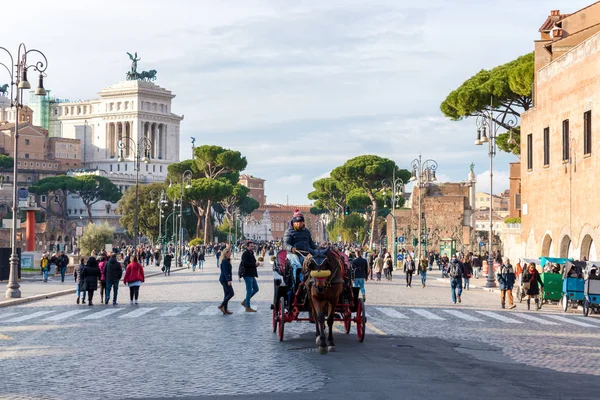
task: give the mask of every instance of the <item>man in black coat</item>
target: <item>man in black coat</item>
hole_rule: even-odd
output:
[[[257,311],[251,308],[250,300],[259,290],[256,278],[258,277],[257,272],[257,268],[258,264],[254,254],[254,248],[255,244],[252,242],[247,242],[246,249],[243,253],[241,259],[241,271],[240,278],[243,278],[246,286],[246,295],[245,300],[240,303],[244,306],[246,312],[255,312]]]
[[[121,278],[123,271],[121,265],[116,258],[116,253],[112,253],[110,258],[105,266],[106,289],[105,302],[107,305],[110,299],[111,288],[115,289],[114,290],[113,301],[113,305],[118,305],[117,300],[119,282]]]
[[[165,255],[164,260],[164,272],[165,276],[169,275],[170,277],[170,270],[173,258],[174,258],[172,253],[170,251]]]
[[[362,295],[363,301],[367,300],[366,299],[365,292],[365,279],[368,275],[369,269],[368,262],[362,256],[362,250],[355,250],[356,258],[353,259],[352,263],[352,267],[354,275],[354,287],[360,287]]]
[[[293,270],[293,277],[294,281],[298,280],[299,283],[302,279],[298,277],[298,271],[302,269],[304,258],[300,252],[314,254],[313,251],[318,248],[312,237],[311,232],[306,228],[303,215],[299,210],[295,210],[292,220],[291,226],[285,231],[283,240],[287,253],[287,257]]]

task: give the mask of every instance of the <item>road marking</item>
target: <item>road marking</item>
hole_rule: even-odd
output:
[[[557,315],[554,315],[544,314],[545,317],[551,318],[559,321],[568,323],[579,326],[586,327],[600,328],[600,326],[596,325],[594,325],[582,322],[572,319]]]
[[[84,309],[82,310],[72,310],[43,319],[43,321],[57,321],[65,319],[75,315],[90,311],[89,309]]]
[[[376,307],[375,309],[379,311],[389,317],[397,319],[408,319],[408,317],[401,313],[393,309],[389,308],[382,308]]]
[[[515,313],[513,314],[517,316],[534,322],[537,322],[543,325],[560,325],[559,323],[542,319],[528,314],[522,313]]]
[[[475,311],[478,313],[489,317],[506,323],[516,324],[520,324],[524,322],[520,321],[519,321],[490,311]]]
[[[175,316],[179,315],[184,312],[188,310],[191,307],[176,307],[172,309],[162,313],[160,316]]]
[[[478,322],[482,321],[482,320],[476,317],[467,314],[457,310],[453,310],[446,309],[442,310],[440,310],[460,319],[473,322]]]
[[[115,308],[111,309],[106,309],[104,310],[82,318],[80,319],[84,320],[92,320],[99,319],[103,318],[107,316],[123,310],[122,308]]]
[[[17,315],[19,313],[13,312],[9,312],[1,314],[0,315],[0,320],[7,318],[11,316]]]
[[[370,322],[366,322],[366,327],[373,331],[374,332],[379,335],[386,336],[387,334],[381,330],[372,325]]]
[[[589,321],[591,323],[596,323],[600,324],[600,319],[592,317],[577,316],[576,318],[577,318],[581,320]]]
[[[428,319],[433,320],[445,320],[445,318],[443,318],[427,310],[421,309],[412,309],[409,311],[411,311]]]
[[[23,316],[14,318],[4,321],[5,322],[21,322],[36,318],[41,316],[44,315],[54,312],[54,310],[50,310],[52,311],[39,311],[32,314],[30,314]]]
[[[211,306],[206,308],[197,315],[202,316],[210,316],[222,314],[222,312],[215,306]]]
[[[119,316],[119,318],[136,318],[141,316],[151,311],[157,309],[154,307],[150,307],[152,308],[139,308],[135,310],[124,315]]]

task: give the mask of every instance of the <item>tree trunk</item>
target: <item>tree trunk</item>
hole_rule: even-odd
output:
[[[208,229],[210,220],[211,200],[209,199],[208,198],[205,213],[205,220],[204,233],[203,242],[205,246],[209,243],[207,241],[208,239]]]
[[[89,222],[93,224],[93,219],[91,209],[91,205],[85,204],[89,220]]]
[[[376,225],[377,205],[375,198],[373,198],[372,201],[371,228],[369,243],[369,249],[373,249],[373,241]]]

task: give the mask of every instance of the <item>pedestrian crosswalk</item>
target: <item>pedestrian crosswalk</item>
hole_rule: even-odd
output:
[[[394,307],[373,306],[369,308],[367,313],[368,321],[376,327],[378,323],[387,324],[394,321],[398,321],[402,324],[426,322],[441,324],[450,324],[460,321],[465,323],[484,324],[504,324],[516,326],[526,324],[537,325],[545,329],[561,326],[568,328],[578,327],[596,330],[600,329],[600,318],[594,317],[584,317],[572,314],[553,314],[545,313],[509,312],[456,308],[450,309],[436,308]],[[160,304],[155,306],[141,307],[113,307],[105,308],[101,307],[89,308],[53,308],[38,310],[25,307],[9,311],[0,312],[0,327],[18,323],[54,323],[66,321],[95,321],[109,319],[122,320],[152,318],[208,318],[223,317],[221,311],[213,304],[205,304],[185,306],[167,306]],[[234,315],[229,318],[251,315],[234,309]],[[259,307],[259,316],[263,314],[264,308]],[[269,319],[272,313],[268,310]]]

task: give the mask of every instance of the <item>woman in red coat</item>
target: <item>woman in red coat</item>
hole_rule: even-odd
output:
[[[130,304],[138,305],[139,289],[144,280],[144,271],[142,265],[138,263],[138,257],[134,256],[132,262],[127,266],[125,274],[123,280],[124,284],[128,284],[130,291]]]

